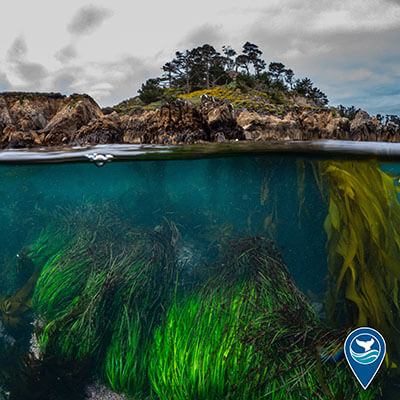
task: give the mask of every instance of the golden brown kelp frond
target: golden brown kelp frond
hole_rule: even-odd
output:
[[[27,322],[26,316],[31,306],[31,301],[36,283],[40,275],[40,269],[35,267],[31,259],[25,254],[19,256],[23,260],[27,270],[24,272],[30,271],[31,275],[23,285],[13,294],[0,296],[0,317],[7,327],[15,328]]]
[[[400,356],[395,343],[400,332],[398,290],[400,275],[400,205],[398,199],[398,190],[392,178],[381,170],[377,162],[371,161],[324,161],[319,164],[319,171],[328,188],[329,198],[329,212],[324,224],[328,239],[327,247],[329,275],[335,283],[328,293],[328,314],[333,321],[338,319],[340,314],[345,314],[347,326],[370,326],[379,330],[387,340],[389,354],[398,361]],[[346,299],[341,307],[337,307],[342,298]]]
[[[260,198],[260,205],[263,206],[267,202],[269,195],[269,184],[271,177],[271,175],[267,173],[265,173],[264,177],[263,177],[261,185]]]
[[[297,180],[298,198],[299,202],[298,219],[299,227],[301,226],[301,218],[300,220],[302,210],[304,205],[305,198],[304,197],[305,173],[305,163],[302,159],[298,159],[296,160]]]

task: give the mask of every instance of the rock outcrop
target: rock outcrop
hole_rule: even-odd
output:
[[[124,139],[123,131],[121,127],[121,120],[117,113],[114,112],[110,114],[103,115],[96,119],[91,120],[87,125],[82,125],[80,129],[71,137],[71,143],[78,145],[84,145],[89,144],[93,145],[97,144],[118,143],[123,143]]]
[[[237,115],[232,105],[222,100],[203,95],[199,106],[180,98],[165,104],[158,109],[141,109],[132,111],[129,115],[119,115],[109,107],[102,110],[89,95],[72,95],[67,97],[57,93],[44,94],[40,93],[1,93],[0,98],[0,147],[5,148],[64,145],[79,145],[115,143],[187,144],[209,142],[220,142],[236,140],[267,141],[334,139],[365,141],[383,141],[400,142],[400,129],[394,122],[383,125],[360,109],[352,121],[339,115],[335,109],[313,109],[308,106],[291,108],[281,115],[274,114],[266,115],[246,110]]]
[[[273,115],[262,116],[255,112],[243,111],[238,117],[237,122],[243,129],[247,140],[256,141],[277,140],[281,141],[288,140],[307,140],[330,139],[361,141],[393,141],[400,142],[400,136],[399,127],[393,123],[385,125],[381,125],[375,118],[371,118],[365,111],[360,110],[352,121],[346,118],[339,116],[335,110],[327,109],[319,110],[299,110],[296,112],[289,112],[285,115],[280,117]]]
[[[14,148],[38,145],[59,145],[72,143],[76,134],[81,127],[87,125],[92,121],[103,116],[100,108],[90,96],[84,95],[72,95],[68,97],[58,94],[7,93],[2,93],[0,97],[0,117],[1,143],[2,147],[10,147]]]
[[[129,117],[122,117],[122,125],[124,133],[124,141],[128,143],[180,144],[190,144],[198,142],[209,142],[240,139],[239,140],[245,139],[242,129],[238,124],[234,115],[232,106],[226,104],[203,96],[199,110],[190,102],[180,99],[167,103],[157,110],[140,113],[133,112]]]
[[[240,127],[242,127],[246,139],[253,141],[278,140],[298,140],[302,138],[302,130],[299,121],[291,113],[282,118],[272,115],[268,115],[262,116],[255,112],[244,111],[238,116],[237,121]]]
[[[93,121],[102,118],[103,114],[100,108],[94,100],[89,96],[72,95],[50,120],[44,128],[39,131],[40,135],[44,135],[43,140],[43,144],[52,145],[70,143],[74,141],[74,138],[79,129]]]

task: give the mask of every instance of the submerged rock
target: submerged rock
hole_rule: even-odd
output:
[[[1,320],[0,321],[0,351],[3,351],[5,347],[10,347],[15,345],[16,341],[12,336],[7,333],[5,328]]]
[[[94,385],[89,385],[87,386],[85,391],[86,397],[86,399],[91,400],[126,400],[127,398],[126,396],[122,394],[118,394],[114,392],[110,389],[103,385],[93,384]]]

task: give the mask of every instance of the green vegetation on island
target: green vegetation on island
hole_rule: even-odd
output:
[[[231,46],[223,46],[221,55],[212,45],[207,44],[182,52],[176,52],[175,58],[165,64],[162,68],[163,72],[162,76],[148,79],[139,90],[139,96],[122,102],[113,107],[118,113],[128,113],[134,109],[155,108],[168,101],[182,98],[195,103],[199,101],[200,96],[204,94],[228,101],[237,109],[250,109],[260,112],[279,113],[283,106],[294,107],[296,97],[303,97],[309,102],[309,106],[318,108],[326,106],[328,102],[327,95],[317,88],[309,78],[296,79],[293,70],[278,62],[270,62],[268,66],[266,61],[262,59],[262,51],[254,44],[247,42],[243,46],[242,53],[238,54]]]

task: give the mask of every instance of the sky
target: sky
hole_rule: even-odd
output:
[[[281,62],[295,71],[295,78],[309,77],[328,97],[332,106],[340,104],[359,107],[372,114],[400,114],[400,0],[301,0],[253,0],[249,2],[233,0],[213,0],[189,1],[177,0],[161,1],[101,0],[89,2],[78,0],[59,1],[41,0],[14,0],[3,7],[0,28],[0,91],[51,91],[65,94],[88,93],[102,106],[111,106],[136,95],[144,80],[162,75],[161,67],[173,58],[176,51],[182,51],[207,43],[222,51],[222,45],[231,45],[239,54],[244,43],[249,41],[258,45],[266,62]]]

